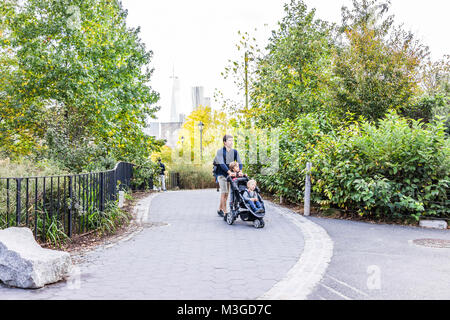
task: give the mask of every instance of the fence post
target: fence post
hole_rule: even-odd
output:
[[[72,235],[72,226],[73,200],[72,180],[72,176],[69,176],[69,187],[68,185],[69,191],[70,205],[68,215],[68,233],[69,239]]]
[[[104,193],[104,172],[100,172],[100,183],[99,187],[100,203],[100,212],[103,212],[104,210],[104,204],[105,200]]]
[[[304,204],[304,214],[305,216],[309,216],[310,214],[310,201],[311,183],[310,178],[311,162],[307,162],[306,167],[305,189]]]
[[[7,227],[11,226],[10,225],[10,197],[9,199],[10,191],[10,183],[8,177],[7,180],[7,187],[6,185],[7,191],[7,212],[6,210],[7,216]]]
[[[17,182],[16,199],[16,226],[19,227],[20,225],[21,206],[21,183],[22,179],[20,178],[19,178],[15,181]]]

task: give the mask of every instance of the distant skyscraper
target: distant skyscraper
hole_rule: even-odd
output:
[[[211,98],[209,97],[205,97],[204,100],[203,105],[206,106],[211,107]]]
[[[159,139],[161,134],[160,131],[160,122],[149,122],[148,125],[148,127],[144,129],[144,131],[147,135],[154,136],[158,139]]]
[[[193,110],[199,106],[200,105],[204,105],[204,88],[200,86],[195,86],[197,87],[192,87],[192,98]]]
[[[170,115],[170,121],[173,122],[178,122],[179,120],[178,111],[177,109],[180,86],[178,77],[175,76],[174,72],[173,70],[173,74],[171,78],[173,79],[172,94],[171,108]]]

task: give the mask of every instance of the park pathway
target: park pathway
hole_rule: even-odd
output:
[[[0,299],[257,299],[280,281],[297,262],[303,250],[304,240],[299,228],[283,215],[268,205],[264,229],[255,229],[251,223],[238,220],[231,227],[217,215],[219,195],[215,190],[209,190],[177,191],[158,194],[151,199],[149,211],[143,214],[144,229],[129,240],[120,242],[113,246],[96,250],[86,255],[85,260],[76,266],[78,271],[69,281],[55,284],[36,290],[25,290],[0,287]]]
[[[317,218],[313,217],[308,219],[323,227],[333,240],[334,246],[333,257],[324,276],[307,299],[322,300],[420,300],[427,299],[450,300],[450,230],[429,229],[417,227],[369,223],[343,220]],[[417,245],[415,241],[422,239],[434,239],[442,247],[432,247]]]
[[[75,265],[75,271],[68,281],[57,283],[38,290],[27,290],[10,288],[0,285],[0,299],[203,299],[303,299],[322,300],[409,299],[450,299],[450,248],[434,248],[416,245],[414,239],[442,239],[444,244],[450,241],[450,230],[433,230],[414,227],[365,223],[352,221],[310,217],[306,218],[280,206],[266,202],[266,226],[257,230],[249,223],[238,220],[230,227],[216,213],[219,194],[214,190],[209,190],[175,191],[155,194],[140,201],[137,207],[138,219],[142,221],[144,227],[142,231],[111,246],[102,246],[86,255],[82,262]]]

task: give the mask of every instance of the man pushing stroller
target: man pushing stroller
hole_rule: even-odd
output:
[[[259,191],[254,180],[247,186],[248,178],[241,171],[243,166],[237,151],[232,148],[233,142],[233,138],[230,134],[223,137],[224,148],[218,150],[214,162],[214,168],[213,172],[219,185],[221,198],[220,199],[220,206],[217,212],[219,216],[223,216],[225,221],[231,225],[239,215],[243,221],[252,221],[256,228],[264,228],[264,204],[259,194]],[[230,212],[226,212],[228,195],[230,192]],[[247,201],[244,200],[242,192],[245,192],[248,196]]]
[[[214,162],[214,175],[219,185],[220,193],[220,204],[218,212],[217,210],[218,215],[223,217],[227,212],[227,203],[228,195],[230,192],[230,187],[227,181],[227,175],[236,176],[236,173],[234,173],[230,170],[229,165],[230,163],[235,162],[239,163],[239,169],[242,169],[242,163],[239,154],[236,149],[232,149],[233,143],[233,136],[227,134],[223,136],[223,141],[224,147],[218,150]],[[237,175],[243,175],[238,173]]]

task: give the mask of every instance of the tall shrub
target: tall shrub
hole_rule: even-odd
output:
[[[450,141],[446,138],[444,123],[440,120],[426,124],[415,120],[409,120],[391,112],[376,125],[368,121],[361,120],[357,122],[343,124],[340,128],[333,129],[326,118],[312,114],[303,116],[295,122],[286,121],[283,126],[280,144],[279,170],[271,175],[263,175],[252,169],[262,189],[281,196],[292,202],[301,203],[303,199],[306,161],[313,162],[312,178],[312,201],[325,208],[336,207],[364,216],[375,217],[412,217],[417,219],[422,215],[450,217],[448,192],[450,183]]]
[[[392,111],[377,126],[367,121],[356,123],[340,131],[335,140],[329,141],[324,140],[316,148],[312,160],[316,168],[316,181],[312,189],[330,202],[323,203],[358,212],[360,215],[391,216],[411,216],[417,218],[422,215],[435,215],[444,216],[449,214],[447,192],[449,186],[450,158],[449,140],[445,136],[445,131],[442,120],[425,125],[418,121],[402,118]]]

